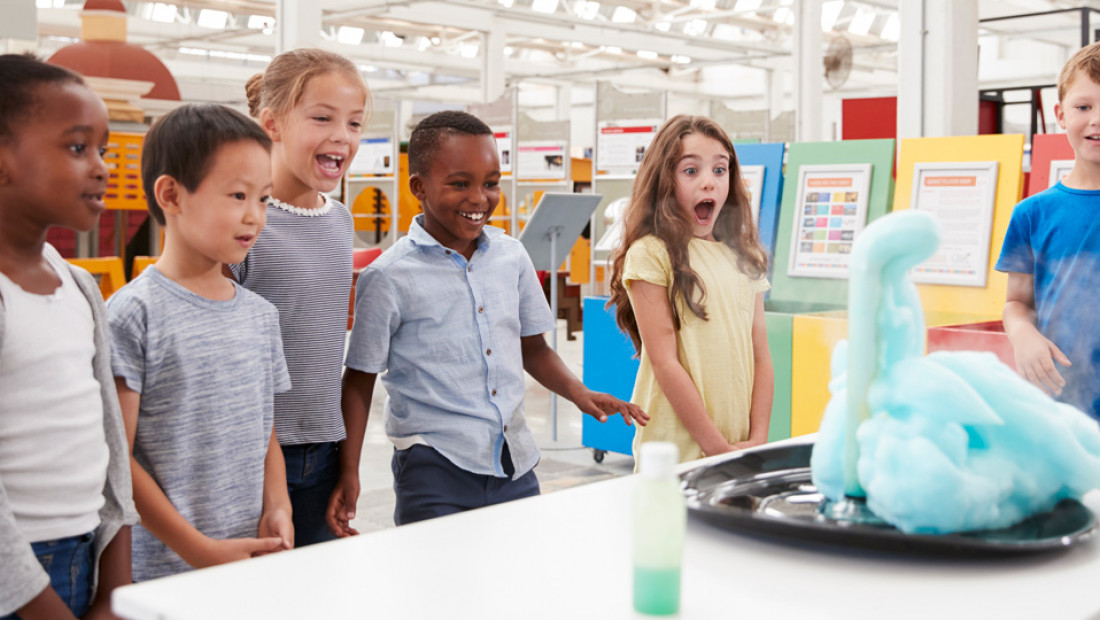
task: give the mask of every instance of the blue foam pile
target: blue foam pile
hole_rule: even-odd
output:
[[[880,517],[906,533],[941,533],[1002,528],[1049,509],[1064,498],[1079,498],[1100,484],[1100,425],[1078,409],[1057,402],[1016,374],[989,352],[939,352],[892,362],[872,383],[866,399],[872,414],[858,429],[858,478],[866,493],[868,507]],[[842,460],[846,414],[846,341],[833,352],[831,394],[811,460],[814,485],[834,502],[844,497]]]

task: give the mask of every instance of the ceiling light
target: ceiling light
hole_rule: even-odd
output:
[[[349,45],[357,45],[361,43],[365,32],[363,28],[344,26],[340,26],[337,32],[337,40],[341,43]]]
[[[882,29],[881,36],[884,39],[897,42],[900,36],[900,21],[897,13],[892,13],[887,18],[887,20]]]
[[[621,47],[615,46],[602,46],[602,51],[612,54],[621,54],[622,51]]]
[[[691,0],[690,4],[693,8],[704,9],[714,9],[716,5],[716,0]]]
[[[648,50],[637,50],[636,55],[640,58],[650,60],[654,60],[658,58],[657,52]]]
[[[706,30],[708,21],[700,19],[696,19],[688,22],[684,25],[684,34],[690,36],[697,36],[702,35]]]
[[[867,35],[876,17],[875,12],[860,8],[852,19],[849,25],[848,31],[853,34],[860,35]]]
[[[632,23],[636,20],[637,14],[636,12],[624,6],[617,6],[612,16],[612,22],[617,23]]]
[[[199,13],[197,21],[197,26],[213,29],[224,29],[228,21],[229,15],[226,11],[207,9],[202,9]]]
[[[681,64],[690,64],[692,60],[691,57],[682,55],[673,55],[670,59],[672,63]]]
[[[422,36],[417,38],[417,47],[418,51],[424,51],[429,48],[432,44],[428,38]]]
[[[655,23],[654,27],[659,31],[666,32],[670,31],[671,23],[666,21],[664,22],[659,22]]]
[[[600,2],[582,0],[581,1],[574,3],[574,10],[577,16],[583,19],[591,20],[595,18],[599,12],[600,6]]]
[[[533,0],[530,8],[534,11],[547,14],[551,14],[556,11],[558,4],[558,0]]]
[[[479,48],[478,44],[472,43],[464,43],[459,46],[459,54],[465,58],[474,58],[478,56]]]
[[[247,21],[247,28],[255,30],[266,30],[274,27],[275,23],[275,18],[268,16],[250,15]]]
[[[843,0],[830,0],[825,2],[821,6],[821,26],[823,30],[828,31],[833,30],[837,20],[845,4]]]
[[[513,6],[514,2],[514,0],[498,0],[499,4],[507,8],[509,8]]]
[[[154,3],[150,17],[152,21],[164,23],[173,23],[176,19],[178,12],[177,6],[161,3]]]
[[[736,11],[753,12],[760,8],[761,4],[761,0],[737,0],[735,7]]]
[[[379,41],[386,47],[400,47],[404,42],[403,38],[396,35],[391,31],[383,31],[379,33]]]

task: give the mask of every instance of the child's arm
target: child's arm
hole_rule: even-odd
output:
[[[99,574],[98,583],[93,604],[87,613],[83,616],[83,620],[113,619],[117,617],[110,610],[112,592],[118,587],[132,583],[132,559],[131,530],[130,526],[123,526],[105,548],[99,559]]]
[[[25,605],[16,611],[17,617],[23,620],[61,620],[76,619],[73,614],[51,586],[47,586],[43,591]]]
[[[1071,362],[1055,344],[1041,334],[1037,328],[1034,298],[1034,275],[1025,273],[1009,272],[1006,301],[1003,313],[1004,329],[1013,347],[1017,373],[1049,394],[1059,395],[1066,383],[1054,364],[1055,360],[1064,366],[1070,366]]]
[[[731,451],[735,447],[727,442],[706,410],[704,403],[689,374],[679,361],[676,335],[667,288],[642,280],[632,280],[631,284],[632,304],[642,342],[647,350],[656,380],[685,428],[702,450],[704,455],[710,456]]]
[[[609,394],[596,392],[589,389],[568,369],[555,351],[548,346],[542,334],[521,337],[522,356],[525,371],[545,387],[571,401],[583,412],[593,416],[601,422],[605,422],[609,414],[621,413],[626,424],[630,425],[632,419],[645,426],[650,417],[636,405],[621,400]]]
[[[252,554],[253,556],[294,548],[294,531],[292,517],[292,509],[287,486],[285,461],[273,427],[265,460],[263,490],[263,509],[258,528],[258,535],[261,539],[273,537],[278,537],[282,544],[274,550],[263,550]]]
[[[283,543],[279,537],[266,538],[214,539],[208,538],[191,525],[176,509],[153,478],[132,456],[140,402],[140,394],[129,388],[122,377],[116,377],[116,386],[131,455],[130,459],[135,505],[141,518],[141,524],[178,554],[191,566],[201,568],[247,558],[260,552],[277,550]]]
[[[758,293],[756,297],[752,330],[753,359],[754,363],[754,378],[750,409],[750,431],[748,440],[733,444],[734,449],[742,449],[767,443],[774,395],[774,371],[767,339],[767,332],[763,293]]]
[[[326,519],[329,529],[338,537],[357,535],[358,531],[350,526],[350,521],[355,518],[357,500],[360,490],[358,473],[364,437],[369,415],[375,381],[377,375],[347,368],[343,377],[341,404],[346,430],[346,439],[341,443],[339,456],[341,471],[339,481],[330,498],[326,512]]]

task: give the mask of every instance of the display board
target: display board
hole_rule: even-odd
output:
[[[913,187],[918,164],[941,164],[955,162],[996,162],[997,169],[994,201],[989,226],[989,247],[984,256],[975,257],[987,266],[984,286],[964,286],[941,284],[918,284],[925,312],[966,312],[980,319],[999,317],[1003,309],[1007,285],[1007,275],[995,271],[993,267],[1000,252],[1013,208],[1021,198],[1023,187],[1022,165],[1024,136],[1020,134],[908,139],[901,142],[893,211],[911,208],[914,194]],[[944,239],[951,239],[955,233],[950,229],[944,231]]]
[[[401,161],[398,145],[398,129],[400,125],[400,103],[394,99],[379,98],[372,101],[372,112],[362,130],[356,155],[349,164],[344,187],[344,201],[352,213],[356,234],[355,241],[356,247],[387,247],[393,244],[401,234],[399,227]]]
[[[846,279],[853,242],[866,221],[867,195],[870,186],[871,164],[819,164],[802,166],[799,171],[795,212],[797,217],[793,218],[787,275],[793,276]]]
[[[661,119],[641,119],[643,120],[606,121],[598,122],[595,158],[595,176],[605,178],[625,178],[634,179],[646,151],[662,123]]]
[[[1027,180],[1027,188],[1025,196],[1030,196],[1040,192],[1055,184],[1058,178],[1051,180],[1052,167],[1052,163],[1059,160],[1064,161],[1074,159],[1074,152],[1068,141],[1066,134],[1060,133],[1056,134],[1037,134],[1032,136],[1032,141],[1030,158],[1031,170]]]
[[[735,143],[734,148],[747,187],[752,193],[756,192],[756,172],[745,173],[749,170],[763,170],[763,174],[759,176],[759,196],[753,195],[755,219],[759,228],[760,239],[767,252],[770,269],[773,262],[776,232],[779,216],[779,205],[784,181],[783,168],[786,147],[785,143]]]
[[[1057,160],[1051,160],[1049,170],[1048,183],[1047,188],[1052,187],[1062,180],[1071,172],[1076,161],[1072,159],[1059,159]]]
[[[795,143],[789,147],[782,203],[779,213],[775,252],[775,264],[772,274],[772,289],[769,296],[770,302],[810,303],[810,311],[817,311],[815,307],[844,307],[847,302],[847,279],[808,277],[789,274],[796,220],[802,221],[805,206],[799,207],[810,192],[792,180],[799,179],[804,166],[835,166],[870,165],[869,183],[865,192],[865,212],[864,216],[857,215],[860,227],[887,213],[893,198],[894,186],[892,175],[896,142],[891,139],[875,140],[855,140],[835,142]],[[828,202],[830,212],[833,203]],[[859,204],[841,202],[836,204]]]

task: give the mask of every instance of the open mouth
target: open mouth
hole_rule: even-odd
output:
[[[239,235],[234,238],[238,243],[244,247],[250,247],[255,239],[255,235]]]
[[[82,199],[95,203],[99,208],[105,208],[104,199],[105,193],[101,192],[99,193],[86,193],[82,194]]]
[[[479,223],[483,222],[486,214],[483,212],[459,212],[459,215],[471,222],[475,223]]]
[[[342,170],[342,166],[346,158],[340,155],[324,154],[316,156],[316,161],[323,172],[331,176],[339,176]]]
[[[715,202],[710,199],[706,199],[695,204],[694,211],[696,221],[701,224],[705,224],[709,222],[715,211]]]

